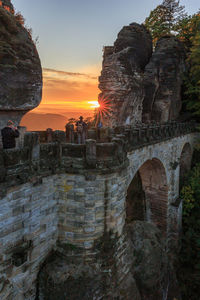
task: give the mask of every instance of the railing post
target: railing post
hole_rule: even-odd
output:
[[[96,167],[97,156],[96,149],[96,140],[91,139],[87,139],[86,142],[86,162],[89,167],[94,168]]]
[[[38,161],[40,158],[40,147],[39,138],[39,134],[34,132],[27,132],[24,137],[24,147],[28,147],[30,150],[30,157],[29,159],[33,161]]]
[[[66,127],[66,142],[69,143],[74,143],[74,125],[72,124],[66,124],[65,129]]]
[[[19,136],[20,137],[16,139],[16,148],[23,148],[24,144],[24,138],[26,130],[26,127],[20,126],[18,126],[18,130],[20,134]]]
[[[49,128],[46,129],[47,137],[47,143],[49,143],[53,142],[53,129]]]

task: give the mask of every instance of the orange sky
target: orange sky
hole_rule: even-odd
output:
[[[95,75],[84,72],[78,73],[72,72],[58,71],[58,70],[43,68],[43,95],[41,104],[34,110],[31,112],[40,113],[57,113],[62,114],[66,112],[88,112],[88,111],[92,112],[94,109],[94,101],[97,101],[99,92],[98,85],[98,71]]]

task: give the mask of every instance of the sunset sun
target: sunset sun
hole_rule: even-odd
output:
[[[100,107],[100,103],[99,105],[98,101],[88,101],[88,105],[89,104],[91,108],[96,108]]]

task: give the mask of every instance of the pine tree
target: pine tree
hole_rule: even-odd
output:
[[[180,6],[180,1],[170,0],[163,0],[162,4],[166,9],[166,19],[167,25],[169,29],[170,32],[175,30],[179,22],[186,17],[186,14],[184,10],[185,8],[184,6]]]
[[[186,86],[185,96],[186,108],[192,112],[199,120],[200,118],[200,31],[197,31],[197,32],[192,41],[192,45],[188,59],[189,67],[190,67],[188,72],[185,78],[185,88]],[[199,19],[199,27],[200,25],[200,17]]]
[[[178,24],[178,30],[177,36],[180,40],[180,41],[184,42],[186,49],[189,52],[193,44],[193,41],[195,36],[199,31],[200,33],[200,11],[195,14],[191,16],[187,16],[179,21]]]
[[[171,0],[163,0],[162,4],[157,6],[150,14],[148,18],[146,18],[145,22],[145,26],[149,29],[152,35],[154,45],[156,44],[157,40],[163,36],[168,35],[174,34],[179,31],[179,25],[182,19],[183,20],[187,16],[184,10],[184,6],[180,6],[180,5],[179,1]]]
[[[150,30],[152,37],[154,46],[156,44],[157,40],[161,37],[165,35],[169,35],[170,33],[166,18],[167,12],[166,8],[162,5],[158,5],[153,11],[152,10],[148,18],[146,18],[145,22],[145,26]]]

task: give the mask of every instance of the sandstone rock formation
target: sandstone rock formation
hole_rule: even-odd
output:
[[[181,93],[182,77],[184,70],[184,62],[185,56],[182,44],[175,37],[165,37],[158,41],[155,51],[152,53],[152,42],[150,34],[143,25],[132,23],[121,30],[113,47],[105,47],[104,51],[103,66],[101,74],[99,78],[99,87],[102,92],[99,96],[100,101],[106,99],[110,105],[110,113],[109,117],[104,117],[104,122],[110,126],[132,124],[151,121],[164,122],[177,119],[181,108]]]
[[[1,82],[0,89],[0,128],[3,127],[8,119],[13,119],[18,125],[24,113],[34,108],[40,103],[42,91],[42,73],[40,61],[36,48],[29,33],[20,23],[16,21],[15,16],[0,6],[0,78]]]
[[[130,124],[141,120],[142,110],[142,103],[144,96],[144,89],[142,84],[143,80],[143,69],[150,59],[152,52],[152,40],[150,34],[143,25],[133,23],[128,26],[126,26],[121,30],[113,47],[105,47],[102,72],[99,81],[99,87],[102,92],[99,96],[99,100],[104,99],[109,100],[112,118],[107,118],[108,125],[113,126],[119,124]]]
[[[141,300],[141,298],[135,281],[131,273],[125,274],[121,270],[125,268],[126,262],[121,257],[125,256],[121,253],[117,253],[116,246],[117,238],[111,239],[109,233],[105,233],[103,237],[98,241],[92,251],[92,254],[89,259],[82,249],[70,244],[66,245],[59,244],[62,248],[59,247],[57,252],[52,253],[43,265],[39,273],[38,282],[38,299],[49,300],[62,300],[63,298],[73,300],[105,299],[134,300]],[[118,263],[120,258],[123,262],[120,268]]]
[[[185,68],[185,55],[183,46],[176,38],[172,37],[162,37],[158,42],[155,50],[150,61],[145,68],[144,76],[144,80],[145,96],[143,103],[143,122],[145,122],[153,120],[159,122],[165,122],[169,120],[175,120],[178,118],[181,107],[181,89],[183,73]]]

